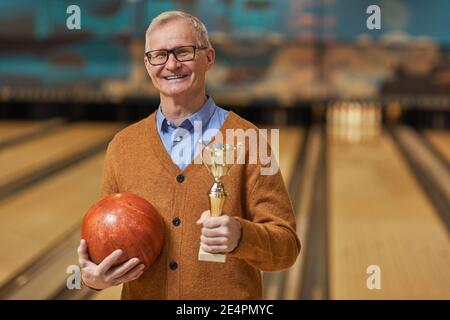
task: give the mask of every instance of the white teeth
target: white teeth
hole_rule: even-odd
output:
[[[183,78],[186,76],[182,75],[174,75],[172,76],[163,77],[167,80],[170,80]]]

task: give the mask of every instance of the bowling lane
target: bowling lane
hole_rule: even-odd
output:
[[[305,134],[304,128],[300,127],[282,127],[279,131],[279,167],[287,187],[288,189],[296,167],[297,156],[300,150]],[[281,295],[282,283],[282,272],[266,272],[264,275],[264,286],[263,291],[264,299],[277,299]]]
[[[2,259],[0,266],[0,285],[25,265],[44,253],[49,246],[79,225],[84,214],[92,203],[99,198],[99,188],[104,152],[100,153],[79,163],[57,175],[52,176],[29,189],[11,196],[0,202],[0,255]]]
[[[45,168],[65,159],[69,159],[74,155],[106,140],[119,130],[120,125],[113,123],[76,123],[67,126],[61,129],[28,141],[7,147],[1,152],[0,163],[0,167],[8,169],[0,171],[0,189],[6,188],[11,183],[25,178],[30,175],[35,174]]]
[[[367,144],[350,144],[330,142],[328,147],[329,197],[330,246],[329,281],[331,299],[450,299],[450,274],[447,269],[450,264],[450,250],[448,232],[429,201],[405,163],[390,136],[383,134],[379,141]],[[368,290],[367,285],[368,274],[366,269],[372,265],[379,266],[381,273],[381,289]]]
[[[40,121],[26,120],[0,120],[0,147],[4,146],[7,143],[21,139],[27,137],[27,138],[31,137],[36,134],[47,131],[56,127],[64,123],[64,119],[60,118],[52,118],[52,119]]]
[[[443,158],[447,160],[448,163],[450,163],[450,130],[425,130],[424,135],[426,138],[433,146],[443,157]]]
[[[27,120],[1,120],[0,123],[0,141],[1,141],[7,138],[12,135],[15,135],[29,129],[35,125],[36,123],[35,121]]]
[[[290,182],[294,172],[296,164],[296,158],[301,147],[304,136],[304,129],[300,127],[284,127],[280,128],[279,135],[279,157],[278,161],[281,173],[282,173],[286,186],[289,187]]]
[[[315,223],[316,220],[320,221],[321,217],[325,221],[325,209],[319,207],[317,203],[325,203],[325,196],[323,190],[320,186],[323,179],[320,176],[323,171],[323,152],[324,144],[323,129],[319,124],[315,124],[310,127],[307,138],[304,155],[302,160],[301,185],[292,196],[297,205],[294,205],[297,225],[297,235],[300,240],[302,249],[300,254],[293,266],[286,271],[284,290],[281,296],[276,297],[279,299],[287,299],[291,300],[304,299],[325,299],[325,290],[321,289],[321,283],[326,281],[326,270],[322,271],[321,261],[326,259],[326,252],[321,245],[317,245],[316,242],[325,243],[324,239],[315,240],[315,237],[322,237],[320,231],[325,229],[325,222],[321,222]],[[318,199],[317,193],[323,194],[323,199]],[[313,265],[314,273],[310,271],[309,265]],[[314,284],[314,289],[309,290],[312,283]],[[322,281],[320,275],[322,272],[324,275]],[[322,227],[316,228],[319,223]]]
[[[99,292],[95,292],[90,299],[93,300],[120,300],[121,296],[122,285],[118,285],[118,286],[113,287],[103,290]]]

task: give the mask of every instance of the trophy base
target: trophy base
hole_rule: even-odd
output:
[[[214,262],[225,263],[226,259],[226,255],[224,254],[213,254],[203,251],[200,247],[198,255],[198,260],[201,261]]]

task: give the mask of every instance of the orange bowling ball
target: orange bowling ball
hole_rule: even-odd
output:
[[[148,269],[155,261],[161,252],[163,244],[164,230],[163,220],[154,207],[146,200],[136,195],[129,193],[119,193],[106,196],[101,199],[92,205],[86,214],[83,220],[81,232],[81,237],[86,240],[89,255],[92,261],[98,264],[106,257],[114,251],[118,249],[123,249],[123,254],[115,265],[120,264],[132,258],[137,257],[145,266],[144,270]]]

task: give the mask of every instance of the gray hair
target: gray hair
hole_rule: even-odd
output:
[[[210,48],[212,47],[208,36],[208,32],[203,22],[196,17],[188,13],[180,11],[167,11],[160,14],[152,20],[149,26],[146,31],[145,42],[145,49],[146,51],[150,50],[149,37],[150,33],[155,26],[163,24],[178,19],[185,19],[189,21],[192,26],[194,31],[197,36],[198,41],[197,45],[204,47]]]

